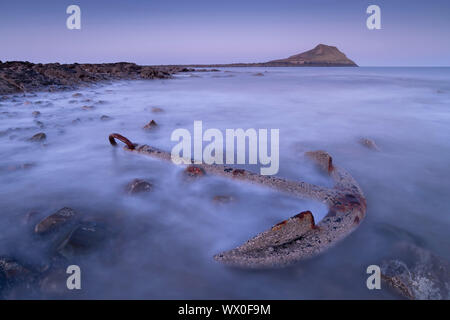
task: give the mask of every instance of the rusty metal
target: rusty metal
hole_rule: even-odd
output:
[[[313,151],[305,153],[307,157],[314,161],[334,182],[334,188],[327,188],[300,181],[293,181],[273,176],[264,176],[242,169],[237,169],[229,166],[201,164],[192,165],[193,159],[184,159],[187,167],[186,172],[197,175],[211,174],[265,186],[269,188],[305,199],[312,199],[328,205],[329,213],[321,221],[316,224],[313,215],[310,211],[305,211],[290,218],[257,235],[238,247],[215,255],[214,259],[228,265],[249,268],[266,268],[284,266],[312,257],[326,250],[347,236],[356,229],[364,218],[366,211],[366,201],[362,191],[358,184],[348,172],[334,164],[330,155],[324,151]],[[168,161],[171,161],[171,154],[147,145],[134,145],[134,148],[126,148],[126,150]]]
[[[135,149],[135,144],[133,144],[130,140],[125,137],[121,135],[116,133],[113,133],[109,135],[109,141],[111,145],[116,146],[117,144],[115,140],[116,139],[120,140],[121,141],[126,144],[128,148],[132,150]]]

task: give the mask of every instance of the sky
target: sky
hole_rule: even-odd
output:
[[[313,48],[320,43],[336,46],[360,66],[450,66],[450,0],[429,0],[425,1],[409,0],[256,0],[107,0],[30,0],[0,0],[0,61],[23,60],[34,62],[93,63],[126,61],[149,65],[170,64],[201,64],[247,62],[260,62],[287,57]],[[373,3],[381,8],[381,30],[370,30],[366,27],[367,7]],[[74,4],[81,8],[81,30],[70,30],[66,28],[67,7]]]

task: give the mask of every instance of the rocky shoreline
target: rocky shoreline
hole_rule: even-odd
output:
[[[61,64],[57,63],[41,64],[36,64],[29,62],[16,61],[4,62],[0,62],[0,94],[7,94],[22,93],[47,90],[48,91],[55,91],[75,88],[84,85],[88,85],[102,81],[117,80],[158,79],[163,79],[170,78],[175,74],[181,72],[192,72],[197,70],[180,66],[140,66],[134,63],[123,62],[115,63],[93,64]]]

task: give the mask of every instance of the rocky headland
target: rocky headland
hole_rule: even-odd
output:
[[[44,90],[52,91],[68,89],[72,89],[81,85],[90,84],[101,81],[131,79],[160,79],[169,78],[174,74],[180,72],[190,72],[195,70],[184,67],[176,66],[140,66],[134,63],[123,62],[117,63],[93,64],[61,64],[57,63],[41,64],[36,64],[29,62],[16,61],[4,62],[0,62],[0,94],[6,94]]]
[[[308,51],[288,57],[284,59],[279,59],[266,62],[254,63],[243,63],[223,64],[201,65],[189,65],[189,67],[355,67],[359,66],[355,62],[351,60],[335,46],[331,46],[320,44]]]

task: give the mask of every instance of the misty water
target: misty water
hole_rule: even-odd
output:
[[[33,293],[23,289],[15,293],[15,298],[127,298],[244,299],[397,298],[386,290],[368,290],[366,286],[366,266],[380,263],[395,243],[402,240],[416,242],[448,260],[450,253],[449,227],[450,223],[450,68],[230,68],[219,71],[179,74],[172,79],[145,81],[121,81],[96,85],[74,91],[5,96],[0,102],[0,255],[10,256],[30,266],[43,264],[49,259],[36,243],[33,227],[24,222],[28,212],[36,210],[42,218],[64,207],[74,208],[81,216],[103,221],[113,231],[100,247],[82,255],[67,257],[67,264],[78,264],[82,270],[82,290],[77,292],[65,290],[65,281],[61,282],[61,292]],[[169,140],[173,130],[184,127],[192,132],[194,120],[202,120],[204,129],[271,128],[280,129],[280,169],[277,176],[332,187],[332,182],[303,155],[308,150],[325,150],[333,156],[334,163],[348,170],[362,187],[368,202],[367,217],[353,234],[322,255],[283,269],[252,271],[227,267],[213,260],[213,254],[233,248],[275,224],[304,210],[312,210],[317,223],[328,211],[321,203],[301,200],[264,188],[216,177],[206,177],[192,181],[184,179],[182,167],[112,147],[107,140],[112,131],[122,134],[134,142],[147,144],[169,151],[176,143]],[[146,179],[154,185],[153,192],[130,196],[123,189],[134,178]],[[360,138],[374,139],[381,152],[372,151],[358,142]],[[232,196],[235,201],[223,204],[214,203],[213,198],[218,195]],[[31,142],[27,139],[39,132],[46,132],[46,142]],[[158,124],[158,129],[146,131],[141,128],[153,118]],[[153,107],[161,108],[164,112],[152,113]],[[258,167],[239,166],[258,171]]]

